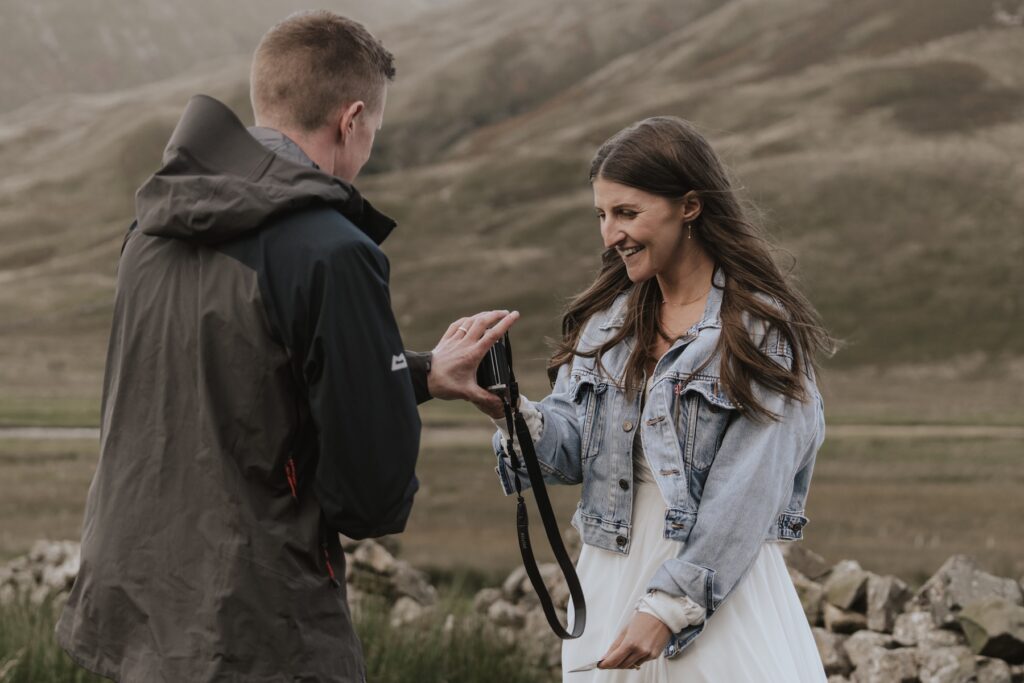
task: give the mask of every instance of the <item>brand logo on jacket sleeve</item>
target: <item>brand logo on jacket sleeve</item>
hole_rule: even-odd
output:
[[[408,363],[406,358],[404,354],[400,354],[393,356],[392,360],[391,371],[397,371],[402,370],[408,368]]]

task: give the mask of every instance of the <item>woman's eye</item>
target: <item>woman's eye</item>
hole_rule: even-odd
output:
[[[619,215],[626,219],[632,219],[637,216],[637,212],[630,210],[626,210],[624,209],[619,211]]]

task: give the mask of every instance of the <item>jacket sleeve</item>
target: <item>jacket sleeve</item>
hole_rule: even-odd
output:
[[[570,363],[560,367],[551,395],[532,405],[539,411],[543,426],[540,438],[533,444],[546,483],[557,484],[577,484],[582,482],[581,447],[580,427],[575,404],[570,393]],[[498,460],[497,473],[503,490],[506,495],[516,492],[513,481],[514,473],[506,447],[506,439],[500,429],[493,436],[492,445]],[[530,484],[520,458],[519,476],[524,490]]]
[[[415,474],[421,424],[416,407],[408,363],[390,304],[387,258],[373,245],[359,240],[334,246],[315,266],[309,304],[310,318],[306,324],[309,334],[302,361],[311,415],[317,431],[319,457],[315,474],[314,489],[330,527],[354,539],[397,533],[404,529],[418,484]]]
[[[421,404],[431,399],[432,397],[429,391],[428,377],[430,364],[432,360],[432,352],[417,352],[406,350],[405,354],[408,364],[417,404]]]
[[[801,467],[817,450],[824,436],[823,416],[816,387],[808,386],[808,399],[804,402],[793,401],[773,392],[757,391],[763,406],[781,417],[776,421],[759,422],[737,414],[726,428],[721,445],[709,470],[694,525],[678,556],[667,561],[658,569],[647,588],[672,595],[688,597],[705,609],[705,621],[687,627],[673,638],[666,654],[673,656],[702,631],[707,620],[727,597],[750,568],[787,500],[794,477]]]

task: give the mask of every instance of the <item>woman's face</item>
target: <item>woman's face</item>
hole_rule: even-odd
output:
[[[614,248],[625,263],[628,276],[633,283],[641,282],[680,265],[687,247],[687,230],[683,222],[688,218],[686,205],[615,182],[598,177],[592,182],[595,209],[599,218],[601,234],[605,248]]]

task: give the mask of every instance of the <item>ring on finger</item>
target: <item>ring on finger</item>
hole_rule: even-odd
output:
[[[466,333],[468,334],[469,329],[465,327],[461,326],[460,325],[457,329],[463,331],[461,332]]]

